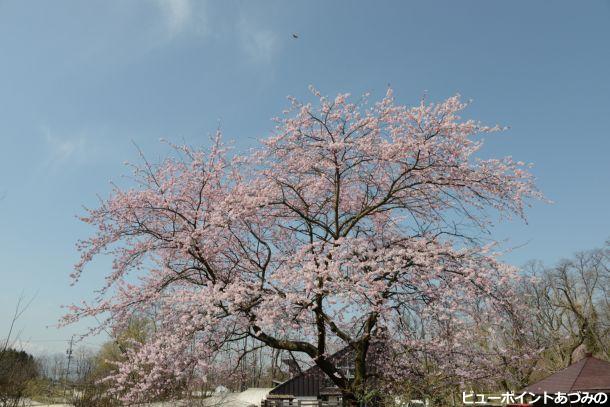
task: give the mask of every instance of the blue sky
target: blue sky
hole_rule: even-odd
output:
[[[536,204],[529,212],[529,223],[505,222],[493,229],[493,237],[516,249],[505,258],[516,266],[534,258],[550,263],[575,251],[600,246],[610,235],[608,205],[610,198],[610,75],[610,1],[535,1],[405,1],[258,2],[150,1],[46,2],[0,1],[0,197],[0,291],[0,337],[5,335],[11,309],[22,290],[27,297],[38,293],[19,325],[22,338],[34,352],[63,351],[71,334],[85,329],[83,324],[61,330],[51,327],[63,312],[59,305],[91,297],[108,265],[98,261],[76,287],[70,287],[68,275],[77,257],[74,243],[92,231],[74,217],[109,191],[109,180],[118,180],[126,171],[123,162],[138,160],[134,142],[152,159],[168,153],[159,138],[205,145],[218,125],[239,148],[248,148],[272,129],[271,119],[287,106],[286,95],[306,97],[310,83],[329,95],[339,92],[382,94],[390,82],[400,103],[416,103],[425,92],[432,101],[458,93],[474,100],[467,116],[512,127],[499,136],[489,136],[485,155],[511,155],[520,160],[534,162],[539,185],[554,205]],[[89,345],[99,344],[104,338],[90,338]]]

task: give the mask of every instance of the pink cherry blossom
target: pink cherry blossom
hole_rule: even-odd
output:
[[[195,375],[229,375],[242,350],[234,346],[237,339],[249,337],[269,347],[302,353],[321,368],[349,399],[367,385],[372,371],[382,372],[386,383],[399,383],[419,368],[424,357],[452,383],[495,378],[516,360],[531,357],[535,351],[526,342],[518,350],[502,348],[528,321],[513,289],[520,278],[516,269],[500,262],[493,245],[481,245],[476,238],[490,225],[495,215],[524,217],[524,210],[531,200],[541,198],[524,163],[510,159],[482,159],[475,156],[483,144],[479,135],[503,130],[459,117],[467,105],[457,95],[437,104],[422,104],[412,107],[396,104],[391,89],[381,101],[369,104],[366,96],[356,103],[346,93],[329,100],[313,89],[318,104],[301,103],[293,98],[283,118],[277,118],[275,132],[261,141],[261,148],[243,155],[231,153],[217,134],[209,151],[174,144],[172,156],[161,162],[132,165],[134,184],[130,189],[116,187],[111,195],[81,219],[96,228],[92,236],[77,244],[82,256],[73,275],[75,282],[97,256],[110,256],[114,262],[94,302],[71,306],[65,323],[92,316],[103,316],[108,326],[120,330],[133,315],[155,310],[155,331],[146,343],[131,348],[113,376],[107,378],[124,400],[133,402],[153,397],[165,386]],[[353,350],[356,362],[356,380],[348,381],[329,356],[332,350],[347,346]],[[375,347],[380,354],[372,362],[366,352]]]

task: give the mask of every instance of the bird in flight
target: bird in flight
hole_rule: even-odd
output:
[[[299,37],[298,33],[293,33],[292,36],[294,39],[298,39]]]

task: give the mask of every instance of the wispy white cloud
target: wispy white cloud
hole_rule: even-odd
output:
[[[244,54],[246,62],[265,65],[271,62],[277,53],[281,44],[278,35],[259,18],[243,9],[238,13],[232,11],[227,15],[227,10],[217,7],[221,2],[210,2],[206,0],[156,0],[145,3],[148,12],[152,10],[155,23],[146,25],[144,29],[140,31],[141,37],[134,38],[121,46],[130,48],[130,57],[147,52],[156,48],[168,46],[177,41],[195,38],[203,40],[226,42],[235,41],[235,47]],[[136,7],[132,2],[121,3],[123,7],[123,13],[131,17],[127,20],[132,24],[134,18],[140,18],[141,13],[141,2]],[[131,49],[130,45],[137,45],[137,50]]]
[[[204,35],[209,31],[207,30],[208,24],[206,10],[206,1],[180,0],[157,0],[156,3],[161,15],[165,31],[165,40],[171,40],[183,33],[188,32],[192,34]]]
[[[61,137],[54,134],[51,131],[48,127],[43,127],[42,130],[46,148],[47,150],[46,159],[43,163],[44,166],[48,168],[54,168],[70,159],[76,158],[77,159],[82,158],[84,153],[87,139],[82,135],[71,137]]]
[[[279,43],[277,35],[271,30],[261,26],[251,19],[242,14],[237,26],[237,30],[239,35],[240,44],[243,50],[249,59],[254,62],[267,64],[271,62],[277,50]]]
[[[191,18],[192,9],[190,0],[158,0],[157,2],[158,6],[161,11],[165,23],[170,35],[173,36],[183,31],[188,24]]]

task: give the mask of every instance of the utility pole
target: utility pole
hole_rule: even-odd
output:
[[[69,346],[66,352],[67,356],[67,367],[64,379],[64,398],[66,398],[66,393],[70,372],[70,366],[72,357],[73,349],[73,336],[72,336],[69,342]]]

